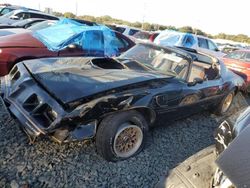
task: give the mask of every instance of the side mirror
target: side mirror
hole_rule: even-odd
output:
[[[203,83],[203,79],[199,78],[194,78],[194,80],[193,81],[188,83],[188,86],[196,86],[194,85],[199,84]]]
[[[17,20],[19,20],[19,17],[18,16],[14,16],[14,15],[10,17],[10,19]]]
[[[217,51],[221,51],[217,48],[215,48],[214,51],[219,52]]]

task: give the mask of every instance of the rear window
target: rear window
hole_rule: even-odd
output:
[[[130,29],[128,34],[131,36],[132,36],[140,30],[132,29]]]
[[[116,27],[115,30],[121,33],[123,33],[125,30],[125,28],[121,27]]]

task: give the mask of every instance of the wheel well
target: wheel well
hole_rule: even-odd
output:
[[[238,93],[239,89],[237,86],[234,88],[234,94],[236,95]]]
[[[147,122],[149,126],[153,124],[155,121],[156,117],[156,113],[152,109],[145,107],[135,107],[127,110],[123,110],[125,111],[129,111],[133,110],[138,112],[144,117]],[[106,114],[102,115],[98,121],[98,127],[100,123],[106,116],[113,115],[114,115],[118,113],[123,112],[124,111],[116,111],[108,114]]]
[[[140,107],[132,109],[135,110],[141,114],[142,114],[145,119],[149,124],[150,125],[154,123],[156,118],[156,114],[152,109],[145,107]]]

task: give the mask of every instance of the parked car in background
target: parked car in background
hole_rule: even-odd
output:
[[[155,38],[161,33],[157,32],[154,32],[152,33],[151,34],[151,35],[149,39],[151,42],[154,42]]]
[[[0,4],[0,13],[2,9],[8,6],[11,6],[11,4],[10,4],[2,3],[4,4]],[[0,16],[1,16],[1,15],[0,14]]]
[[[250,159],[249,161],[250,154],[249,150],[250,140],[250,106],[242,112],[241,110],[236,122],[232,122],[229,118],[221,123],[215,132],[215,145],[209,147],[204,149],[190,157],[168,173],[166,177],[161,178],[160,182],[157,184],[156,188],[175,188],[179,187],[184,188],[198,188],[202,187],[213,188],[239,188],[250,187],[249,169],[250,165]]]
[[[117,25],[114,27],[114,31],[115,30],[125,35],[132,36],[139,31],[140,31],[140,29],[124,25]]]
[[[149,41],[151,34],[152,33],[145,31],[139,31],[132,36],[130,37],[137,41],[145,42],[149,42],[150,40]]]
[[[7,36],[11,35],[24,33],[37,31],[38,30],[44,29],[54,25],[59,21],[57,20],[48,20],[44,21],[44,20],[40,22],[31,23],[33,24],[28,27],[29,24],[26,25],[26,29],[22,28],[16,28],[0,29],[0,37]],[[88,26],[96,26],[99,25],[94,22],[87,21],[78,19],[69,19],[75,21],[79,23],[84,24]],[[24,23],[31,19],[27,19],[15,23],[9,26],[13,27],[12,26],[12,25],[16,25]],[[37,19],[38,18],[34,19],[37,20]],[[1,28],[1,24],[0,26]]]
[[[219,60],[193,52],[188,52],[175,48],[166,48],[147,43],[149,44],[138,44],[117,58],[76,57],[60,58],[47,58],[20,62],[12,69],[9,75],[1,78],[2,95],[9,109],[20,122],[22,127],[33,143],[38,136],[47,135],[53,137],[57,142],[82,141],[96,137],[97,152],[108,161],[115,161],[124,160],[139,153],[144,146],[148,129],[158,121],[168,122],[185,117],[203,110],[212,110],[218,114],[225,114],[229,108],[236,92],[240,90],[244,82],[241,78],[230,71]]]
[[[45,57],[52,57],[63,56],[61,57],[70,56],[86,56],[90,55],[90,52],[77,47],[78,46],[68,46],[70,47],[63,50],[57,51],[52,51],[47,48],[40,40],[34,37],[32,31],[38,30],[38,24],[31,27],[28,31],[24,29],[25,33],[18,34],[7,36],[1,37],[0,42],[0,51],[1,49],[0,58],[0,76],[6,75],[15,64],[20,61],[27,59],[31,59]],[[126,51],[130,48],[136,44],[127,37],[118,32],[114,31],[114,36],[110,44],[114,47],[118,49],[118,55]],[[41,22],[40,24],[39,31],[43,27],[47,27],[55,24],[54,21],[45,21],[46,23]],[[0,30],[1,35],[2,30]],[[61,32],[63,33],[63,29]]]
[[[2,9],[0,11],[0,16],[7,14],[15,10],[22,9],[23,10],[28,10],[37,11],[41,12],[38,10],[32,9],[20,6],[10,5],[11,4],[7,4],[5,5],[4,5]]]
[[[45,19],[39,18],[30,18],[28,19],[22,20],[14,23],[10,25],[8,24],[0,24],[0,29],[4,29],[17,28],[27,28],[35,24],[40,22],[45,21]]]
[[[24,9],[19,9],[17,10],[11,11],[11,12],[4,15],[0,17],[0,24],[12,24],[21,20],[23,20],[31,18],[40,18],[48,20],[59,20],[59,18],[52,15],[47,14],[39,11],[28,10]]]
[[[153,42],[155,38],[160,34],[155,32],[141,31],[139,31],[132,36],[130,37],[136,41],[143,42]]]
[[[222,59],[227,67],[235,72],[244,78],[247,84],[248,88],[248,92],[250,92],[250,50],[236,50],[223,57]]]
[[[212,55],[219,58],[224,56],[225,54],[220,51],[214,42],[210,39],[206,37],[192,34],[166,30],[166,31],[161,32],[155,39],[154,42],[157,44],[164,46],[177,46],[195,49],[195,50]]]

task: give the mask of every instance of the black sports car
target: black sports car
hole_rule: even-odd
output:
[[[48,135],[59,142],[78,141],[95,138],[98,153],[108,161],[116,161],[128,158],[138,153],[142,148],[146,138],[146,133],[150,127],[158,122],[166,122],[185,117],[203,110],[210,109],[219,114],[224,114],[230,106],[235,93],[243,87],[244,81],[225,67],[223,63],[214,58],[191,51],[189,52],[182,49],[161,47],[150,44],[138,44],[117,59],[109,58],[48,58],[25,61],[18,64],[13,68],[8,76],[1,78],[1,92],[4,100],[10,111],[19,121],[32,142],[40,135]]]

